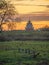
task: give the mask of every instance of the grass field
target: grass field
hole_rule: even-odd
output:
[[[40,65],[41,64],[41,65],[49,65],[49,62],[48,62],[49,61],[49,41],[12,41],[12,42],[0,42],[0,65]],[[41,62],[44,62],[45,64],[41,64]],[[34,56],[35,55],[35,57]],[[39,53],[39,54],[38,53]],[[38,54],[38,55],[37,55]],[[46,63],[47,63],[47,64]]]
[[[45,40],[49,41],[49,31],[28,31],[30,32],[26,31],[2,31],[4,32],[0,33],[0,41],[10,41],[23,40],[23,41],[26,40]]]

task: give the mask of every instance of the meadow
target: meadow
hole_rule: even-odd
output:
[[[49,41],[49,31],[24,31],[26,30],[23,31],[19,30],[21,31],[17,30],[19,31],[4,31],[0,33],[0,41],[12,41],[21,40],[25,41],[23,40],[44,40],[45,42],[45,40]]]
[[[0,42],[0,65],[49,65],[49,41],[7,41],[5,42]]]

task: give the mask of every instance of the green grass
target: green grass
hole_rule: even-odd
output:
[[[36,65],[38,62],[46,60],[49,61],[49,41],[14,41],[10,42],[0,42],[0,65],[3,65],[1,64],[6,65],[28,65],[26,64],[32,65]],[[39,52],[40,54],[35,58],[32,57],[31,53],[29,54],[30,53],[25,53],[25,51],[24,50],[25,50],[28,49],[31,51],[35,51],[36,53]],[[25,49],[22,51],[20,53],[18,49],[20,48],[20,49]]]
[[[49,31],[28,31],[30,32],[26,31],[2,31],[4,32],[0,33],[0,41],[10,41],[23,40],[49,40]]]

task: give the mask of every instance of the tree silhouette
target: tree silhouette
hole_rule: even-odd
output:
[[[46,27],[40,28],[37,30],[44,31],[49,31],[49,26],[48,25],[44,26]]]
[[[11,19],[12,15],[14,15],[15,14],[14,7],[11,3],[10,5],[10,2],[6,2],[5,0],[0,0],[0,11],[1,9],[0,16],[0,32],[2,32],[2,25],[5,24],[5,20],[7,19]]]

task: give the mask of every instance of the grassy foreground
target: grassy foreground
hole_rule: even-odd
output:
[[[48,65],[49,65],[49,61],[48,63],[49,60],[49,41],[13,41],[11,42],[0,42],[0,65],[40,65],[41,64],[42,65],[41,63],[42,62],[46,63],[44,64],[43,65],[46,65],[47,62],[47,65]],[[35,57],[34,58],[34,53],[36,55],[38,53],[40,54]]]
[[[26,40],[41,40],[39,41],[43,40],[47,40],[48,42],[49,38],[49,31],[4,31],[0,33],[0,41],[12,41],[21,40],[25,41]]]

